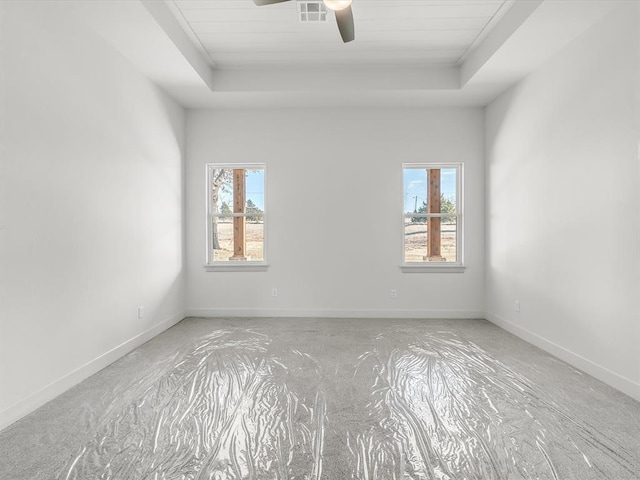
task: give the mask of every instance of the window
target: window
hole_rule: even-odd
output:
[[[231,165],[207,164],[207,266],[216,266],[241,267],[251,265],[265,265],[265,248],[265,165],[259,164]]]
[[[462,266],[462,203],[461,198],[462,186],[462,164],[403,164],[403,254],[402,265],[410,267],[418,266],[431,267],[443,266],[447,267]]]

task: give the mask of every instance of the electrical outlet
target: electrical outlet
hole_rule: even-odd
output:
[[[391,298],[397,298],[398,296],[398,291],[396,289],[392,289],[390,294]]]
[[[144,308],[143,306],[139,306],[138,309],[138,319],[142,319],[144,316]]]
[[[272,297],[276,297],[278,296],[278,292],[277,288],[273,288],[272,291]]]
[[[514,308],[515,312],[519,313],[520,311],[520,302],[519,300],[515,300],[514,303]]]

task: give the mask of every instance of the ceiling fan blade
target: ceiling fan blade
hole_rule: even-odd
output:
[[[346,43],[355,40],[355,33],[353,13],[350,5],[346,8],[341,10],[336,10],[335,13],[337,24],[342,38],[344,43]]]
[[[350,42],[355,39],[355,31],[353,13],[351,6],[349,6],[341,10],[336,10],[334,11],[339,31],[344,43]],[[260,6],[282,3],[290,0],[253,0],[255,5]]]
[[[259,6],[267,5],[285,2],[290,0],[254,0],[254,3]]]

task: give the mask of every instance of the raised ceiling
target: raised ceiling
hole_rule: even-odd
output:
[[[485,106],[511,85],[530,73],[614,8],[620,0],[353,0],[356,34],[355,41],[343,44],[331,13],[327,23],[300,23],[297,19],[296,0],[259,7],[249,0],[57,0],[55,4],[80,17],[145,75],[186,108],[247,107],[349,107],[360,106],[409,107],[443,105]]]
[[[512,4],[512,0],[354,0],[352,6],[355,19],[356,41],[343,45],[337,31],[333,12],[329,11],[326,22],[300,22],[296,0],[267,6],[257,7],[252,0],[167,0],[173,13],[194,42],[208,57],[212,65],[219,67],[241,67],[261,65],[378,64],[457,65],[475,46]]]

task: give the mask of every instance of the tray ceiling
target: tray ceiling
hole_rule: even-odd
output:
[[[267,6],[257,7],[252,0],[168,0],[168,4],[179,22],[198,48],[206,55],[213,66],[222,67],[267,66],[271,65],[366,64],[456,65],[475,46],[512,4],[511,0],[354,0],[352,6],[355,19],[356,41],[343,45],[337,31],[333,13],[329,11],[327,22],[299,22],[295,0]]]
[[[296,0],[259,7],[249,0],[58,0],[56,4],[82,19],[145,75],[187,108],[238,107],[338,107],[381,106],[409,107],[442,105],[485,106],[500,93],[531,72],[614,8],[617,0],[353,0],[356,40],[345,45],[341,40],[331,11],[327,22],[302,23],[297,20]]]

